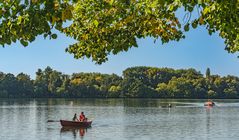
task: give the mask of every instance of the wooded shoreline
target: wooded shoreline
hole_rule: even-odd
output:
[[[15,76],[13,74],[0,72],[0,98],[152,98],[175,99],[205,99],[209,98],[228,99],[235,99],[239,98],[239,77],[230,75],[224,76],[214,75],[210,74],[210,69],[207,69],[206,74],[204,75],[194,69],[180,69],[176,70],[171,68],[162,68],[140,66],[128,68],[123,71],[123,75],[119,76],[115,74],[87,73],[74,73],[71,75],[67,75],[52,69],[53,68],[48,67],[43,70],[38,68],[35,80],[31,79],[29,75],[21,73]]]

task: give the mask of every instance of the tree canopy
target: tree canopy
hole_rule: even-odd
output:
[[[177,70],[169,68],[164,68],[146,67],[140,66],[142,67],[131,67],[123,71],[123,75],[119,76],[115,74],[87,73],[75,73],[71,75],[67,75],[52,69],[53,68],[48,67],[44,69],[38,69],[36,73],[36,77],[33,81],[28,75],[21,73],[15,76],[13,74],[0,72],[0,98],[13,98],[17,97],[30,98],[51,98],[55,97],[72,98],[196,98],[194,99],[203,98],[239,98],[239,77],[233,76],[227,76],[221,77],[217,75],[210,74],[210,77],[202,75],[202,74],[194,69],[179,69]]]
[[[24,46],[28,46],[29,42],[33,42],[38,35],[42,35],[51,39],[57,39],[57,34],[53,32],[57,30],[74,39],[78,42],[69,46],[66,51],[74,55],[76,59],[87,57],[99,64],[106,61],[109,54],[116,54],[122,51],[126,51],[132,47],[137,47],[136,38],[152,37],[156,39],[160,38],[163,44],[173,40],[178,41],[185,37],[183,33],[188,31],[192,28],[196,28],[200,25],[205,26],[210,35],[216,32],[225,40],[225,49],[232,54],[239,51],[239,0],[149,0],[0,0],[0,45],[9,45],[14,42],[19,41]],[[181,22],[175,13],[180,9],[185,9],[185,20]],[[194,10],[198,12],[197,18],[190,18]]]

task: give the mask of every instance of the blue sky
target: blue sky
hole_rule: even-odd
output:
[[[160,41],[153,43],[153,39],[151,38],[142,39],[138,40],[139,48],[133,48],[126,52],[122,52],[117,55],[113,55],[109,56],[109,61],[101,65],[97,65],[89,59],[74,59],[73,56],[65,52],[65,48],[70,44],[74,42],[74,40],[59,34],[58,39],[54,40],[43,39],[42,37],[38,37],[37,40],[25,48],[18,43],[0,49],[0,71],[7,73],[17,74],[21,72],[28,74],[33,78],[35,78],[35,73],[38,68],[44,69],[45,67],[49,66],[56,70],[60,71],[66,74],[70,74],[78,72],[89,72],[114,73],[121,75],[123,70],[129,67],[138,66],[168,67],[177,69],[182,68],[194,68],[200,71],[204,74],[207,67],[211,69],[211,74],[228,75],[234,75],[239,76],[239,66],[238,68],[239,60],[236,54],[229,54],[224,49],[225,46],[223,40],[216,34],[209,36],[206,29],[203,27],[199,27],[199,28],[186,33],[186,38],[178,42],[172,42],[162,45]]]

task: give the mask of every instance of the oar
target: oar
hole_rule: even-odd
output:
[[[46,122],[60,122],[60,120],[49,120]]]

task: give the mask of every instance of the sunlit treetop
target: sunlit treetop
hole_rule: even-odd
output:
[[[210,35],[216,32],[225,40],[225,48],[228,52],[233,53],[239,51],[239,0],[0,0],[0,43],[3,47],[19,40],[23,46],[28,46],[29,42],[33,42],[38,35],[42,35],[51,39],[57,39],[57,34],[53,33],[56,29],[68,36],[74,38],[77,42],[69,46],[66,51],[74,55],[76,59],[87,57],[99,64],[106,61],[109,54],[116,54],[120,52],[125,51],[132,47],[137,47],[136,39],[147,37],[152,37],[156,39],[160,38],[163,44],[173,40],[178,41],[185,37],[183,33],[188,31],[192,28],[196,28],[201,25],[205,27]],[[185,9],[185,16],[183,21],[176,16],[176,12],[180,9]],[[193,11],[197,11],[199,15],[195,18],[191,18]],[[68,25],[67,27],[63,25]]]

